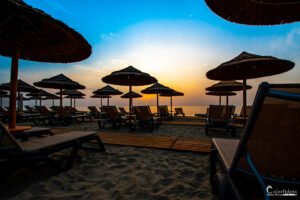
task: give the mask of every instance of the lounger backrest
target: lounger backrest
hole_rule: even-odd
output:
[[[117,106],[104,106],[102,107],[104,111],[110,119],[113,119],[119,116],[119,113],[116,107]]]
[[[230,120],[232,114],[234,109],[234,106],[224,106],[214,105],[210,105],[209,107],[209,111],[208,116],[209,120],[222,120],[226,121]]]
[[[168,115],[169,114],[168,107],[167,105],[161,105],[163,106],[158,106],[158,108],[159,114],[166,115]]]
[[[117,108],[120,110],[121,114],[127,114],[126,110],[122,107]]]
[[[136,116],[137,120],[141,120],[143,121],[152,119],[152,114],[149,106],[134,106],[133,109],[134,109],[134,113]]]
[[[94,113],[98,113],[99,112],[95,106],[88,106],[88,108],[90,111],[90,112]]]
[[[14,136],[12,136],[4,125],[0,122],[0,150],[4,150],[10,147],[14,148],[18,150],[22,151],[23,149],[15,139]]]
[[[249,171],[249,165],[245,160],[245,153],[248,152],[252,159],[255,166],[261,175],[270,176],[300,179],[300,96],[300,85],[293,85],[289,84],[285,85],[270,85],[263,83],[260,87],[253,105],[252,113],[250,115],[233,162],[232,168],[237,167]]]
[[[246,106],[246,117],[250,116],[251,114],[252,106]],[[244,116],[244,107],[242,107],[240,114],[240,116]]]

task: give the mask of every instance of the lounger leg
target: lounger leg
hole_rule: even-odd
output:
[[[97,134],[96,136],[95,134],[95,138],[100,148],[100,152],[105,152],[105,147],[102,141]]]
[[[214,183],[214,178],[216,174],[216,170],[217,154],[217,150],[213,147],[212,147],[210,155],[210,178],[212,193],[215,194],[216,190]]]
[[[65,172],[66,171],[70,169],[71,169],[73,163],[76,158],[79,148],[80,147],[75,146],[77,147],[73,147],[72,151],[70,155],[64,168]]]

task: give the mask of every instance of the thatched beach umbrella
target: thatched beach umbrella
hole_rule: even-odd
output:
[[[172,92],[160,94],[160,96],[170,97],[170,102],[171,112],[170,110],[172,116],[173,109],[172,111],[173,105],[173,101],[172,97],[175,96],[184,96],[184,93],[183,93],[176,91],[172,91]]]
[[[74,95],[76,96],[72,95],[74,96],[70,95],[68,95],[65,97],[63,98],[67,98],[71,99],[71,103],[73,98],[74,102],[74,105],[73,103],[74,107],[75,109],[76,107],[76,99],[84,99],[84,98],[83,94],[82,96],[80,95]],[[71,105],[72,107],[72,102]]]
[[[103,101],[101,100],[106,98],[107,99],[112,97],[108,95],[97,95],[95,94],[90,97],[92,98],[100,98],[100,104],[101,102],[100,106],[102,107],[103,106],[102,102]]]
[[[242,24],[253,25],[270,25],[290,23],[296,21],[300,21],[300,0],[205,0],[210,9],[218,15],[227,20],[233,22]]]
[[[18,72],[18,60],[20,59],[43,62],[51,62],[64,63],[80,61],[90,56],[91,52],[91,47],[81,35],[63,23],[53,18],[42,11],[29,6],[21,0],[0,0],[0,55],[12,57],[11,70],[11,76],[10,80],[11,84],[10,92],[11,96],[10,101],[10,115],[9,128],[15,128],[16,124],[16,96]]]
[[[131,98],[132,99],[136,98],[140,98],[143,96],[133,91],[132,91],[130,92],[129,92],[121,96],[121,98],[125,98],[130,99]],[[133,105],[133,99],[131,102],[131,108]]]
[[[223,63],[214,69],[208,71],[206,75],[208,79],[217,80],[243,80],[243,105],[245,116],[246,114],[246,80],[249,79],[257,78],[279,74],[288,71],[293,68],[295,64],[288,60],[279,59],[271,56],[261,56],[244,52],[241,53],[241,54],[231,60],[227,62]]]
[[[106,86],[93,92],[93,94],[100,95],[119,95],[123,94],[122,92],[114,88],[109,85],[106,85]],[[107,98],[107,104],[109,107],[109,98]]]
[[[156,83],[147,88],[141,91],[142,93],[147,94],[156,94],[157,96],[157,113],[160,111],[158,110],[159,104],[159,94],[168,93],[170,93],[174,91],[174,90],[159,83]]]
[[[9,94],[8,96],[6,91],[4,91],[0,90],[0,107],[4,106],[3,105],[3,98],[5,98],[9,97]]]
[[[36,100],[38,100],[39,98],[40,102],[40,106],[42,106],[42,97],[46,97],[50,95],[51,94],[41,89],[40,89],[36,92],[32,92],[27,94],[28,95],[26,96],[35,97]]]
[[[235,96],[236,94],[235,92],[229,91],[209,91],[211,92],[207,92],[206,95],[217,96],[219,96],[219,105],[221,105],[221,98],[222,96],[226,96],[226,104],[227,106],[229,101],[228,98],[230,96]]]
[[[60,107],[62,107],[62,90],[65,89],[85,89],[85,86],[82,85],[77,82],[74,81],[62,74],[59,74],[59,75],[46,79],[41,80],[43,81],[35,82],[34,85],[36,86],[44,88],[60,89]]]
[[[56,95],[49,93],[48,96],[44,97],[43,100],[52,100],[52,106],[56,105],[54,104],[54,100],[59,99],[60,99],[60,97]]]
[[[102,78],[102,82],[113,84],[125,86],[129,86],[129,93],[132,92],[132,86],[139,86],[148,85],[157,82],[156,78],[153,77],[148,74],[137,69],[132,66],[129,66],[121,70],[113,72],[109,75]],[[129,98],[129,115],[131,116],[131,112],[132,98]],[[129,122],[130,123],[131,123],[131,119],[130,117]]]
[[[72,97],[76,97],[78,96],[82,97],[80,96],[85,96],[85,94],[79,91],[75,90],[64,90],[60,92],[58,92],[55,94],[62,95],[68,95],[70,99],[70,106],[72,106]]]
[[[21,105],[23,104],[22,100],[24,99],[21,96],[21,92],[37,92],[38,90],[38,89],[31,85],[20,79],[18,79],[17,82],[17,88],[18,98],[15,100],[18,100],[18,109],[22,109],[22,107]],[[11,87],[11,84],[9,83],[4,83],[0,85],[0,89],[10,91]],[[11,95],[10,93],[10,100],[13,96],[12,93]]]

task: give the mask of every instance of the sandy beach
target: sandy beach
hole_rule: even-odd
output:
[[[19,171],[8,178],[1,190],[1,199],[108,199],[106,200],[115,199],[212,199],[209,178],[209,155],[198,153],[155,149],[113,145],[105,145],[106,149],[105,153],[81,150],[77,159],[71,170],[58,174],[54,169],[44,165],[38,165],[25,170]],[[204,127],[200,126],[163,125],[151,132],[139,129],[131,133],[127,127],[115,130],[108,125],[105,129],[99,129],[96,122],[88,122],[86,123],[76,124],[66,127],[53,127],[56,128],[66,128],[69,130],[91,130],[100,132],[121,133],[129,133],[143,135],[176,136],[187,138],[210,138],[204,134]],[[55,154],[54,159],[61,162],[69,152],[66,150]],[[213,134],[227,135],[226,134],[217,132]]]

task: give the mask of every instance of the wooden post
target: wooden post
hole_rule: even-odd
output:
[[[11,68],[10,87],[10,92],[9,111],[9,128],[11,129],[16,127],[16,97],[18,82],[17,84],[18,74],[18,66],[19,52],[17,47],[12,58]]]
[[[219,107],[221,104],[221,96],[219,96]]]
[[[226,106],[228,106],[229,96],[226,96]]]
[[[244,116],[242,117],[246,117],[247,115],[247,111],[246,107],[247,103],[247,99],[246,88],[247,84],[246,79],[243,79],[243,102]]]
[[[157,115],[159,112],[159,94],[157,92]]]
[[[107,106],[109,106],[109,96],[107,99]]]
[[[100,98],[101,100],[101,108],[102,106],[102,97]]]
[[[130,96],[129,99],[129,123],[131,126],[131,119],[132,111],[131,113],[132,103],[132,96]],[[129,91],[130,95],[132,91],[132,87],[130,84],[129,86]]]
[[[173,113],[172,106],[173,108],[172,101],[172,95],[170,98],[171,110],[171,117],[173,116],[172,113]]]

